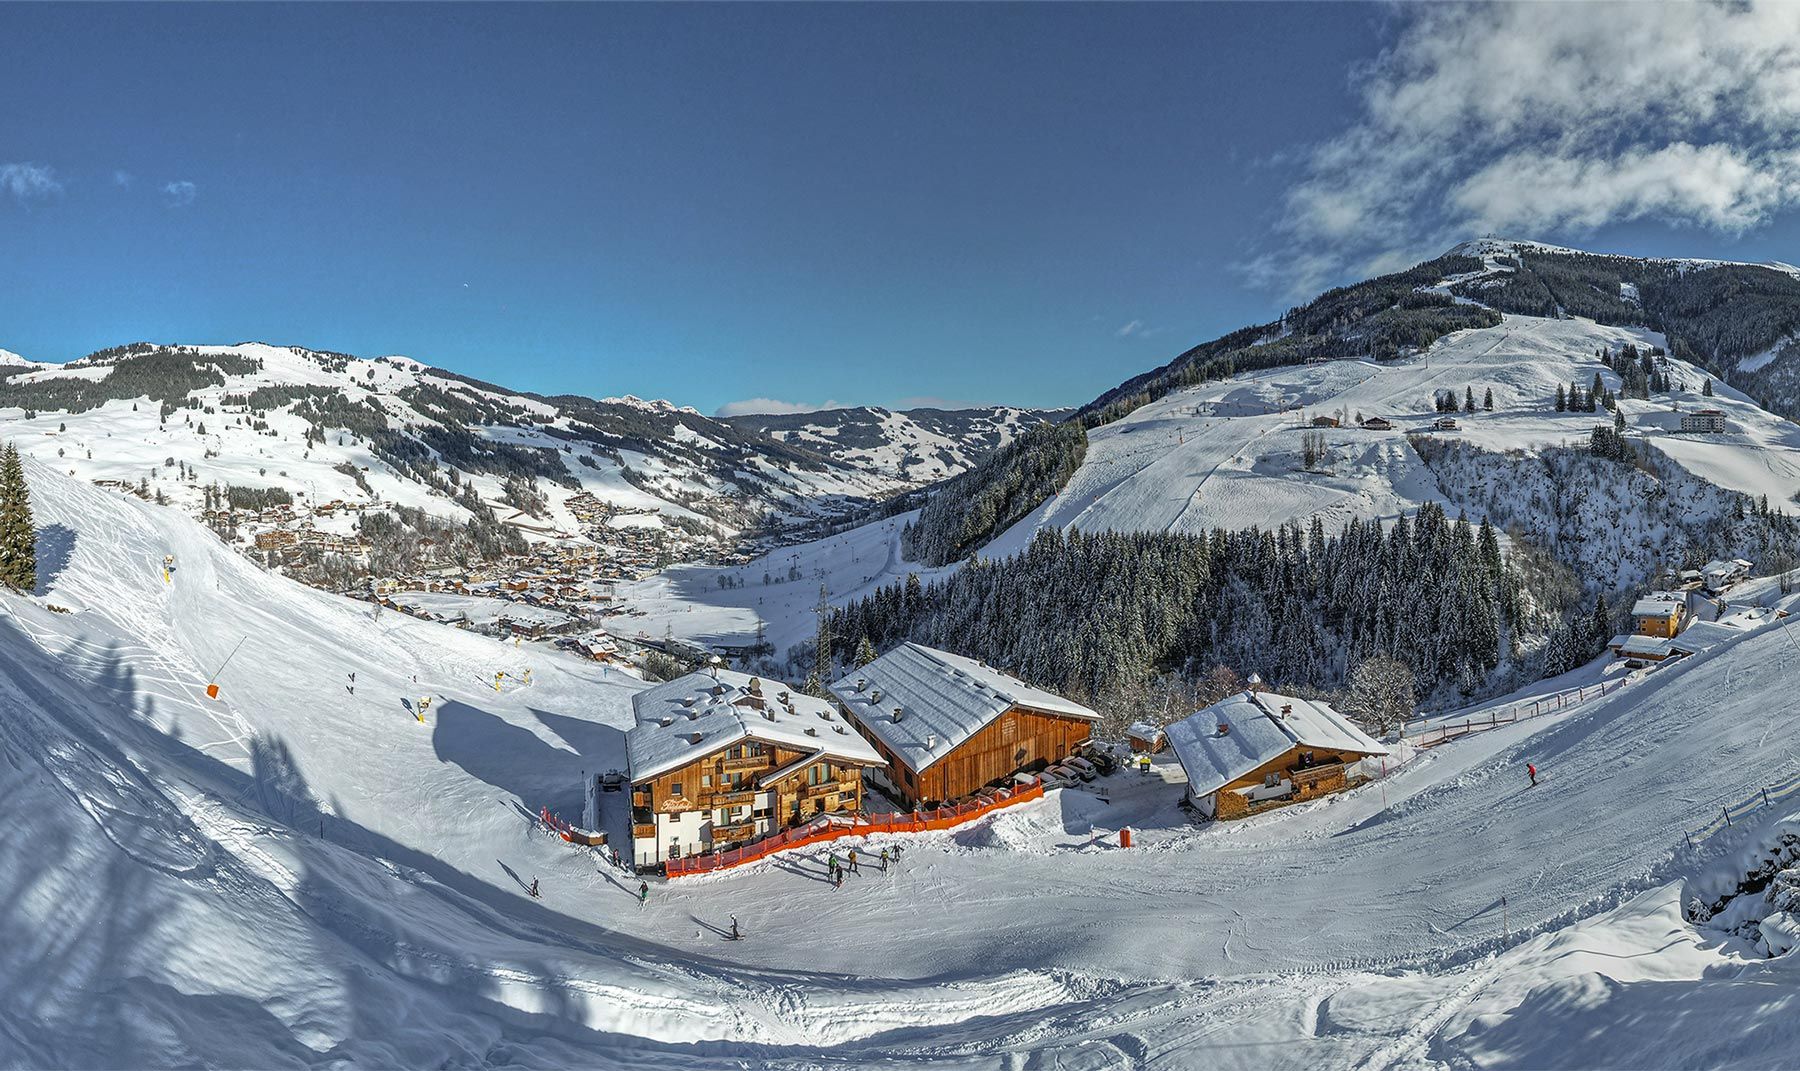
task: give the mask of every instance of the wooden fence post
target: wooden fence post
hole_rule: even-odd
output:
[[[1732,825],[1731,817],[1728,808],[1722,807],[1722,812],[1728,826]]]

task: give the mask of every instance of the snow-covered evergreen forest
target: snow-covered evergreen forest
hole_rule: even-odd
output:
[[[912,578],[842,607],[832,618],[832,633],[848,644],[866,637],[880,650],[905,639],[955,648],[1073,696],[1089,697],[1118,719],[1157,713],[1140,709],[1158,677],[1200,678],[1221,666],[1241,674],[1255,673],[1290,689],[1335,689],[1365,659],[1390,654],[1411,668],[1425,693],[1472,695],[1495,672],[1525,673],[1532,639],[1552,621],[1507,566],[1496,530],[1428,505],[1414,518],[1399,518],[1389,526],[1353,520],[1340,532],[1328,533],[1321,522],[1206,534],[1042,532],[1023,554],[1000,560],[978,560],[929,585]]]

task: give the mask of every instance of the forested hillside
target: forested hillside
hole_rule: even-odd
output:
[[[1448,294],[1422,290],[1453,276],[1481,271],[1484,263],[1475,257],[1448,255],[1397,273],[1328,291],[1311,302],[1292,309],[1276,323],[1245,328],[1190,349],[1162,367],[1127,381],[1081,408],[1077,416],[1088,427],[1110,422],[1142,405],[1181,388],[1241,372],[1303,363],[1311,359],[1362,357],[1383,360],[1426,347],[1447,333],[1467,328],[1494,326],[1501,321],[1493,310],[1457,301]]]
[[[1522,245],[1513,255],[1494,258],[1504,270],[1452,285],[1455,293],[1508,312],[1539,316],[1574,315],[1609,324],[1646,326],[1667,335],[1673,356],[1722,371],[1775,345],[1800,326],[1800,280],[1787,272],[1759,265],[1691,263],[1561,251],[1544,253]]]
[[[907,526],[901,539],[907,559],[933,568],[965,557],[1057,492],[1081,463],[1086,450],[1086,431],[1077,423],[1036,425],[965,473],[941,485],[925,503],[917,520]]]
[[[1508,568],[1493,527],[1449,520],[1441,508],[1427,505],[1415,519],[1399,518],[1390,527],[1356,521],[1332,535],[1318,522],[1196,536],[1043,531],[1025,552],[1005,560],[975,560],[942,581],[893,584],[836,612],[831,630],[847,644],[867,637],[879,650],[908,639],[973,655],[1041,685],[1097,701],[1110,712],[1137,710],[1172,679],[1195,681],[1221,666],[1294,688],[1338,688],[1359,664],[1376,656],[1391,655],[1411,668],[1424,695],[1438,690],[1470,695],[1500,667],[1523,675],[1533,654],[1524,641],[1543,633],[1555,615],[1523,592],[1517,573]]]

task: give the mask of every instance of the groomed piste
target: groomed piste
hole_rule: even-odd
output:
[[[1568,1063],[1780,1064],[1795,1044],[1793,966],[1682,918],[1688,883],[1777,816],[1768,813],[1689,852],[1681,834],[1759,782],[1793,776],[1800,754],[1789,712],[1800,648],[1780,624],[1753,630],[1591,703],[1449,743],[1350,793],[1229,824],[1197,825],[1176,804],[1184,786],[1171,763],[1106,779],[1107,795],[1065,788],[962,829],[908,837],[902,865],[830,885],[816,853],[783,853],[727,873],[653,883],[641,907],[635,878],[536,830],[538,807],[579,811],[582,775],[619,764],[635,680],[598,666],[386,613],[264,574],[188,517],[30,466],[40,539],[40,591],[0,597],[0,1054],[5,1065],[296,1064],[699,1067],[788,1066],[1494,1066]],[[238,643],[214,701],[204,686]],[[1137,833],[1131,850],[1111,836],[1123,824]],[[1545,688],[1594,679],[1591,666]]]

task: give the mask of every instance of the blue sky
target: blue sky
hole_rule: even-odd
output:
[[[664,397],[708,411],[746,401],[899,405],[924,400],[1074,405],[1202,340],[1275,314],[1312,290],[1424,257],[1486,229],[1625,252],[1800,260],[1795,21],[1781,8],[1413,8],[1261,5],[350,6],[0,6],[10,100],[0,121],[0,346],[53,361],[131,340],[294,343],[367,355],[397,353],[527,390]]]

